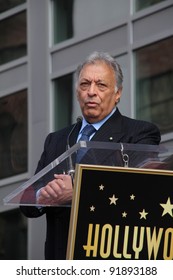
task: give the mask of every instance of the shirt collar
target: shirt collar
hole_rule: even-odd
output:
[[[116,110],[116,106],[109,115],[108,115],[102,120],[96,123],[94,123],[92,124],[97,131],[108,119],[109,119]],[[88,124],[89,124],[85,119],[84,117],[83,117],[81,129],[80,128],[79,134],[80,134],[84,127]]]

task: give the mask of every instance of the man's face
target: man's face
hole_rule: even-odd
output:
[[[98,61],[97,63],[93,64],[86,65],[82,70],[79,77],[79,83],[77,89],[77,96],[79,104],[81,108],[82,113],[88,122],[93,123],[100,121],[108,115],[112,110],[118,102],[121,95],[121,90],[116,91],[115,86],[116,88],[116,84],[113,69],[103,62]]]

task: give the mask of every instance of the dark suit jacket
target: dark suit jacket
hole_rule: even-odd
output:
[[[121,115],[117,107],[116,112],[112,115],[96,133],[91,141],[100,141],[107,142],[111,141],[119,143],[133,143],[154,145],[158,145],[160,142],[160,133],[158,129],[154,124],[144,121],[132,119]],[[66,251],[68,235],[70,213],[71,207],[45,207],[40,210],[38,208],[31,206],[20,206],[21,210],[25,216],[32,218],[42,216],[45,212],[47,221],[47,227],[45,247],[45,259],[66,259]],[[67,138],[72,129],[72,125],[57,132],[51,133],[48,135],[45,141],[44,150],[38,163],[36,173],[42,169],[66,151]],[[81,124],[79,122],[76,126],[69,140],[71,146],[75,145]],[[64,170],[61,165],[56,172],[60,173]]]

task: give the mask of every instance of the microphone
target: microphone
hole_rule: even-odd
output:
[[[72,128],[69,134],[68,133],[67,141],[67,145],[66,150],[69,150],[70,148],[70,146],[69,141],[72,134],[79,122],[82,122],[83,119],[82,116],[78,116],[76,120],[76,123]],[[67,172],[71,177],[73,182],[74,171],[75,172],[73,164],[71,154],[68,158],[68,172]]]

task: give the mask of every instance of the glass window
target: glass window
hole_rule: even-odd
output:
[[[73,0],[54,0],[54,5],[53,9],[54,15],[54,43],[57,43],[73,37],[73,31],[72,16],[73,4]]]
[[[135,64],[136,80],[136,113],[137,117],[141,119],[145,119],[153,122],[157,124],[160,129],[162,134],[167,133],[173,131],[173,69],[173,54],[172,50],[173,42],[173,36],[167,39],[148,46],[140,49],[135,52],[136,66]]]
[[[21,91],[16,93],[0,98],[0,179],[19,174],[23,173],[27,171],[27,91]]]
[[[0,0],[0,13],[4,12],[5,11],[15,7],[26,2],[26,0]]]
[[[114,25],[124,18],[127,18],[130,8],[130,2],[126,0],[109,0],[108,3],[103,0],[52,0],[54,5],[53,4],[54,24],[54,44],[58,43],[65,40],[78,36],[82,36],[82,37],[86,34],[90,34],[98,32],[98,28],[103,27],[105,30],[105,26],[110,26]]]
[[[27,219],[21,213],[19,209],[9,211],[1,213],[0,214],[0,260],[26,260],[27,258]]]
[[[164,1],[166,0],[135,0],[135,10],[138,11],[146,8],[159,3]]]
[[[54,118],[55,122],[55,130],[57,130],[63,128],[68,125],[71,124],[72,114],[72,76],[73,75],[69,74],[68,75],[61,77],[55,80],[55,86],[54,105],[54,110],[55,114]]]
[[[17,14],[8,18],[4,20],[0,21],[0,65],[8,62],[22,57],[26,55],[27,53],[27,48],[26,44],[27,39],[26,30],[26,12],[22,12],[22,13]]]

